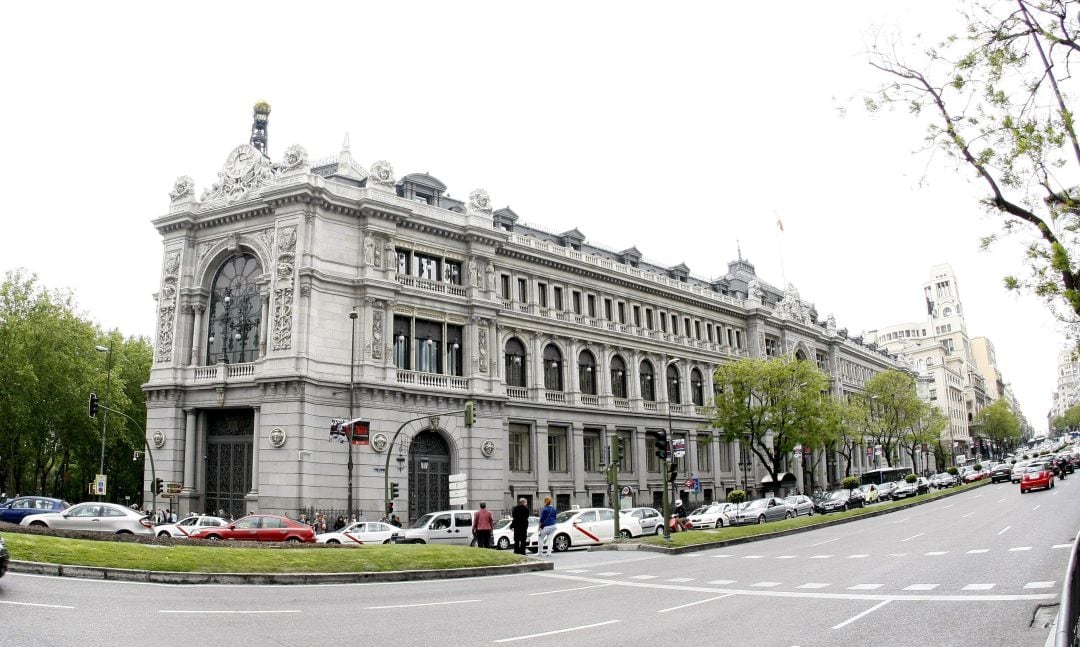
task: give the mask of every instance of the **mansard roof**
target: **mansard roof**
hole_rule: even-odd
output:
[[[414,173],[403,176],[398,184],[402,184],[406,182],[410,182],[435,189],[441,192],[447,190],[447,186],[436,178],[426,173]]]

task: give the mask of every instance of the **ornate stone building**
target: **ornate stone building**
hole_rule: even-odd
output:
[[[197,198],[191,178],[177,179],[167,214],[154,220],[164,245],[154,362],[147,392],[149,436],[156,446],[158,476],[184,484],[180,510],[287,511],[346,508],[350,446],[330,441],[331,420],[355,417],[370,421],[370,435],[351,448],[356,509],[369,518],[381,516],[385,479],[401,484],[397,510],[408,518],[449,505],[449,475],[466,474],[468,506],[486,500],[493,509],[508,509],[515,498],[553,496],[560,508],[608,502],[603,467],[612,436],[621,436],[629,449],[621,465],[620,485],[632,487],[635,504],[658,502],[664,482],[650,438],[664,428],[686,442],[686,456],[678,461],[679,481],[696,476],[699,490],[683,494],[689,501],[719,498],[746,478],[751,490],[777,489],[777,484],[761,484],[758,466],[740,469],[738,443],[721,442],[718,432],[704,428],[714,367],[741,357],[791,355],[815,362],[831,375],[834,395],[857,392],[872,374],[897,364],[817,315],[792,286],[780,291],[758,278],[748,260],[733,261],[723,279],[700,280],[684,265],[665,267],[646,261],[635,247],[617,252],[590,244],[578,229],[556,234],[523,224],[509,208],[495,210],[485,190],[474,190],[465,201],[450,198],[443,184],[428,174],[397,175],[386,160],[364,167],[354,161],[347,146],[335,157],[312,161],[300,146],[290,146],[276,163],[265,154],[267,105],[257,103],[252,142],[231,150],[215,183]],[[844,468],[831,456],[817,462],[816,485],[839,478]],[[780,486],[800,490],[811,482],[797,460]],[[476,402],[477,425],[466,429],[461,412],[467,399]]]

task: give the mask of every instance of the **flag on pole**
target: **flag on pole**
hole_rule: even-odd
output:
[[[781,220],[778,215],[776,223],[778,228],[780,232],[784,232],[784,228]]]

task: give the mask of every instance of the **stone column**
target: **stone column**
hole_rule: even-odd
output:
[[[266,356],[267,346],[267,341],[270,312],[269,306],[270,294],[268,286],[260,290],[260,300],[261,304],[260,311],[259,336],[259,354],[260,358]]]
[[[575,496],[585,492],[584,444],[583,441],[583,425],[579,422],[573,422],[569,428],[568,449],[572,451],[571,457]]]
[[[539,420],[536,422],[535,445],[535,450],[536,461],[535,465],[536,475],[537,496],[540,497],[550,493],[549,482],[549,477],[547,457],[548,433],[548,425],[547,420]]]
[[[578,396],[580,393],[580,377],[578,369],[578,348],[576,339],[570,338],[567,344],[567,356],[564,361],[564,365],[568,374],[564,383],[564,390],[567,391],[567,404],[573,404],[579,401]]]
[[[262,433],[261,430],[261,409],[257,407],[253,409],[254,419],[252,457],[251,489],[248,495],[249,498],[253,498],[257,501],[259,490],[260,463],[259,458]]]
[[[196,431],[197,413],[194,409],[184,409],[185,417],[185,446],[183,458],[183,484],[182,495],[189,495],[194,492],[195,474],[195,469],[197,460],[196,451]]]
[[[634,471],[637,477],[637,489],[641,492],[648,490],[648,472],[647,467],[648,463],[647,458],[648,452],[652,451],[648,444],[648,440],[646,434],[646,430],[644,426],[639,426],[634,429],[632,436],[633,440],[634,464]]]
[[[189,365],[198,366],[202,364],[200,357],[200,350],[202,334],[202,314],[206,308],[203,304],[195,304],[191,305],[193,316],[191,355]]]
[[[531,356],[533,360],[531,364],[532,368],[533,378],[530,382],[530,386],[536,395],[534,399],[540,401],[545,401],[541,394],[545,390],[544,377],[544,365],[542,341],[542,336],[538,333],[534,333],[529,341],[532,348]]]

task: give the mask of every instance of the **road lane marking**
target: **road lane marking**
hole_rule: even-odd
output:
[[[1032,511],[1038,510],[1041,506],[1041,504],[1039,504],[1032,508]]]
[[[567,592],[611,586],[612,582],[607,584],[596,584],[566,589],[552,590],[527,594],[530,596],[537,596],[558,593]]]
[[[884,606],[891,601],[887,599],[874,606],[831,628],[835,630],[842,628],[847,625],[858,620],[863,617]]]
[[[986,553],[990,550],[988,549],[973,549],[967,551],[967,554],[979,554]]]
[[[679,583],[683,583],[692,581],[696,578],[679,577],[681,578],[673,578],[664,580],[668,582]]]
[[[478,599],[469,599],[467,600],[446,601],[440,602],[407,604],[399,605],[375,606],[364,608],[368,610],[393,609],[398,608],[405,608],[422,607],[446,605],[482,602]]]
[[[905,542],[916,538],[924,535],[926,533],[919,533],[913,536],[900,540],[901,542]]]
[[[997,533],[998,536],[1000,536],[1011,528],[1011,525],[1010,525],[1008,526],[1007,526]]]
[[[815,583],[808,583],[795,587],[798,589],[818,589],[825,588],[831,585],[828,583]]]
[[[741,557],[744,559],[760,559],[764,556],[760,555],[746,555]]]
[[[903,557],[908,555],[908,553],[891,553],[887,556],[894,557]]]
[[[975,511],[973,511],[961,516],[961,518],[966,518],[975,514]]]
[[[596,574],[599,576],[615,576],[620,575],[623,573],[621,572],[613,572],[609,571],[607,572],[601,572]]]
[[[829,554],[824,554],[820,555],[815,555],[810,557],[810,559],[825,559],[833,557],[833,555]]]
[[[168,614],[229,614],[244,615],[267,614],[300,614],[301,610],[159,610],[159,613]]]
[[[898,524],[909,520],[913,517],[911,517],[910,516],[905,518],[894,521],[889,522],[889,523],[894,524]]]
[[[979,498],[984,495],[981,493],[979,494],[972,497],[973,498]]]
[[[552,635],[593,628],[608,625],[620,622],[620,620],[609,620],[609,621],[574,627],[527,635],[501,639],[493,641],[495,643],[502,643],[528,639]]]
[[[23,606],[44,608],[65,609],[75,609],[75,606],[59,605],[36,603],[32,603],[0,600],[0,604],[4,604],[18,606]]]
[[[866,554],[855,554],[847,556],[847,559],[855,559],[868,557],[868,555]]]
[[[759,582],[749,585],[753,587],[766,588],[772,588],[780,585],[780,582],[763,581]]]
[[[735,595],[730,593],[702,600],[660,610],[656,613],[664,613],[689,607],[725,598]]]
[[[839,537],[827,540],[818,543],[812,544],[811,543],[810,547],[814,547],[840,540],[839,539]]]
[[[932,590],[938,587],[940,584],[923,583],[918,584],[913,584],[906,587],[901,590],[910,591],[925,591]]]
[[[1001,503],[1006,501],[1008,499],[1004,498],[1003,498],[999,500],[998,499],[997,503]]]
[[[882,587],[884,585],[880,584],[866,583],[868,584],[859,584],[848,587],[847,586],[848,590],[875,590]]]
[[[1073,545],[1071,544],[1056,544],[1052,546],[1052,549],[1056,549],[1069,548]]]
[[[776,557],[778,559],[794,559],[798,556],[792,555],[781,555]]]
[[[1021,546],[1019,547],[1015,547],[1008,549],[1010,553],[1011,552],[1027,551],[1031,550],[1031,546]]]
[[[1039,581],[1035,582],[1029,582],[1022,588],[1027,589],[1035,589],[1052,588],[1056,582],[1053,581]]]
[[[945,509],[953,507],[956,504],[950,504],[943,506],[943,509]]]
[[[988,590],[992,589],[996,585],[993,583],[977,583],[973,584],[969,584],[962,587],[962,590]]]
[[[561,569],[559,570],[564,570],[564,572],[573,573],[585,573],[590,572],[586,569]]]
[[[1051,496],[1055,496],[1057,493],[1057,491],[1055,491],[1051,493]]]
[[[647,575],[641,575],[631,576],[630,580],[631,579],[642,580],[655,579],[659,576],[653,575],[649,575],[645,574]]]
[[[937,556],[944,555],[948,553],[948,551],[930,551],[932,552],[927,552],[923,554],[926,556]]]
[[[708,582],[708,584],[725,585],[732,584],[736,582],[735,580],[718,579],[720,580],[715,580]]]
[[[719,554],[712,556],[715,558],[723,558],[734,557],[734,555],[732,554]]]

